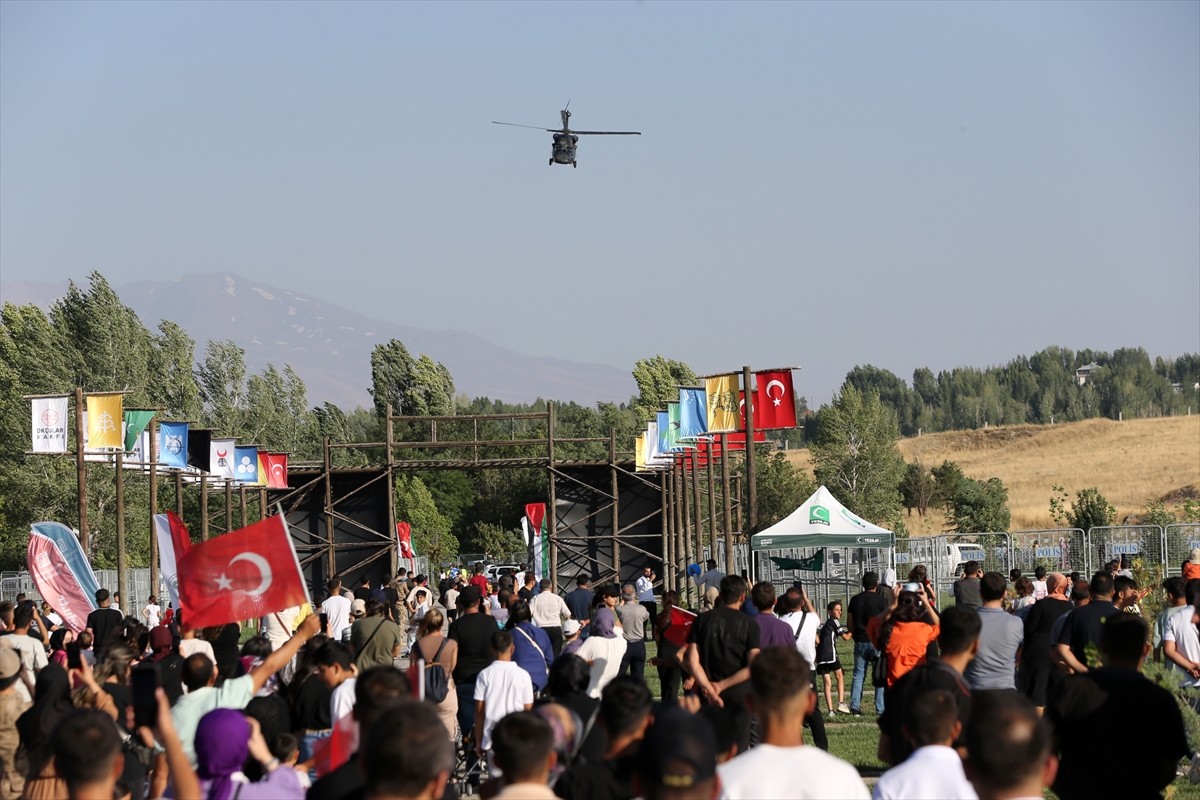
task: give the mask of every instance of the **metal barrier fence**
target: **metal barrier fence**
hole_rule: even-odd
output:
[[[127,571],[126,591],[132,596],[121,598],[120,609],[126,614],[141,619],[141,613],[152,593],[156,596],[161,607],[165,608],[167,604],[166,587],[160,582],[152,590],[150,568],[135,568]],[[31,576],[25,572],[5,572],[0,578],[0,600],[14,601],[17,595],[22,593],[40,605],[42,598],[33,583]],[[118,570],[97,570],[95,574],[99,586],[115,593],[118,583]]]
[[[1193,549],[1200,548],[1200,523],[1181,523],[1166,526],[1164,533],[1164,544],[1165,556],[1164,573],[1168,576],[1178,575],[1182,574],[1182,564],[1188,560]]]
[[[1102,570],[1109,561],[1132,560],[1137,557],[1150,564],[1162,564],[1166,568],[1163,528],[1147,524],[1146,526],[1094,526],[1088,533],[1088,573]]]
[[[1049,572],[1061,572],[1067,574],[1075,570],[1088,575],[1088,548],[1083,530],[1075,528],[1018,531],[1011,534],[1012,548],[1012,561],[1010,569],[1016,568],[1027,574],[1032,574],[1037,567],[1043,567]]]

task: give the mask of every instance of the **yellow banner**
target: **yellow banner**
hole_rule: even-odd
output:
[[[645,443],[645,434],[640,434],[636,436],[635,453],[635,465],[636,471],[647,471]]]
[[[87,400],[87,423],[88,441],[87,446],[89,450],[110,449],[118,450],[123,448],[122,424],[123,420],[123,395],[115,394],[113,395],[88,395]]]
[[[733,432],[741,429],[739,409],[739,382],[737,374],[730,374],[705,379],[708,432],[714,433]]]

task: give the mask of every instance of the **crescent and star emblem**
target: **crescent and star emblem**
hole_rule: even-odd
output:
[[[260,555],[249,552],[243,552],[234,556],[228,563],[228,568],[241,560],[252,564],[257,567],[260,573],[259,585],[252,590],[244,590],[248,594],[257,596],[263,594],[270,588],[273,578],[272,570],[267,560]],[[232,581],[225,572],[216,578],[217,590],[232,591]]]
[[[786,387],[780,380],[772,380],[766,385],[765,392],[768,397],[772,399],[774,406],[781,406],[781,400],[786,394]],[[777,396],[772,395],[771,389],[776,386],[780,389],[780,394]]]

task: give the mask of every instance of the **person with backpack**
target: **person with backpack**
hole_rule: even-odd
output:
[[[841,627],[842,607],[841,601],[834,600],[827,604],[827,620],[818,631],[818,640],[816,658],[816,672],[823,680],[825,698],[828,711],[831,715],[836,713],[849,714],[851,710],[845,701],[844,669],[837,654],[836,645],[837,639],[850,640],[852,635],[848,628]],[[839,702],[835,709],[832,700],[831,688],[833,676],[836,676]]]
[[[442,632],[444,618],[441,612],[435,608],[427,612],[418,630],[418,637],[415,644],[416,654],[424,663],[425,699],[437,706],[438,714],[452,741],[456,741],[457,715],[459,708],[458,695],[453,682],[452,674],[457,666],[458,646],[454,640],[446,638]]]

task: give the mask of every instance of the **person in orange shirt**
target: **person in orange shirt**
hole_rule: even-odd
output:
[[[929,598],[925,587],[915,583],[907,583],[899,593],[892,611],[885,617],[877,617],[869,623],[868,631],[876,648],[886,655],[887,665],[886,687],[890,688],[904,674],[926,660],[926,651],[929,644],[936,640],[940,630],[938,614]]]

